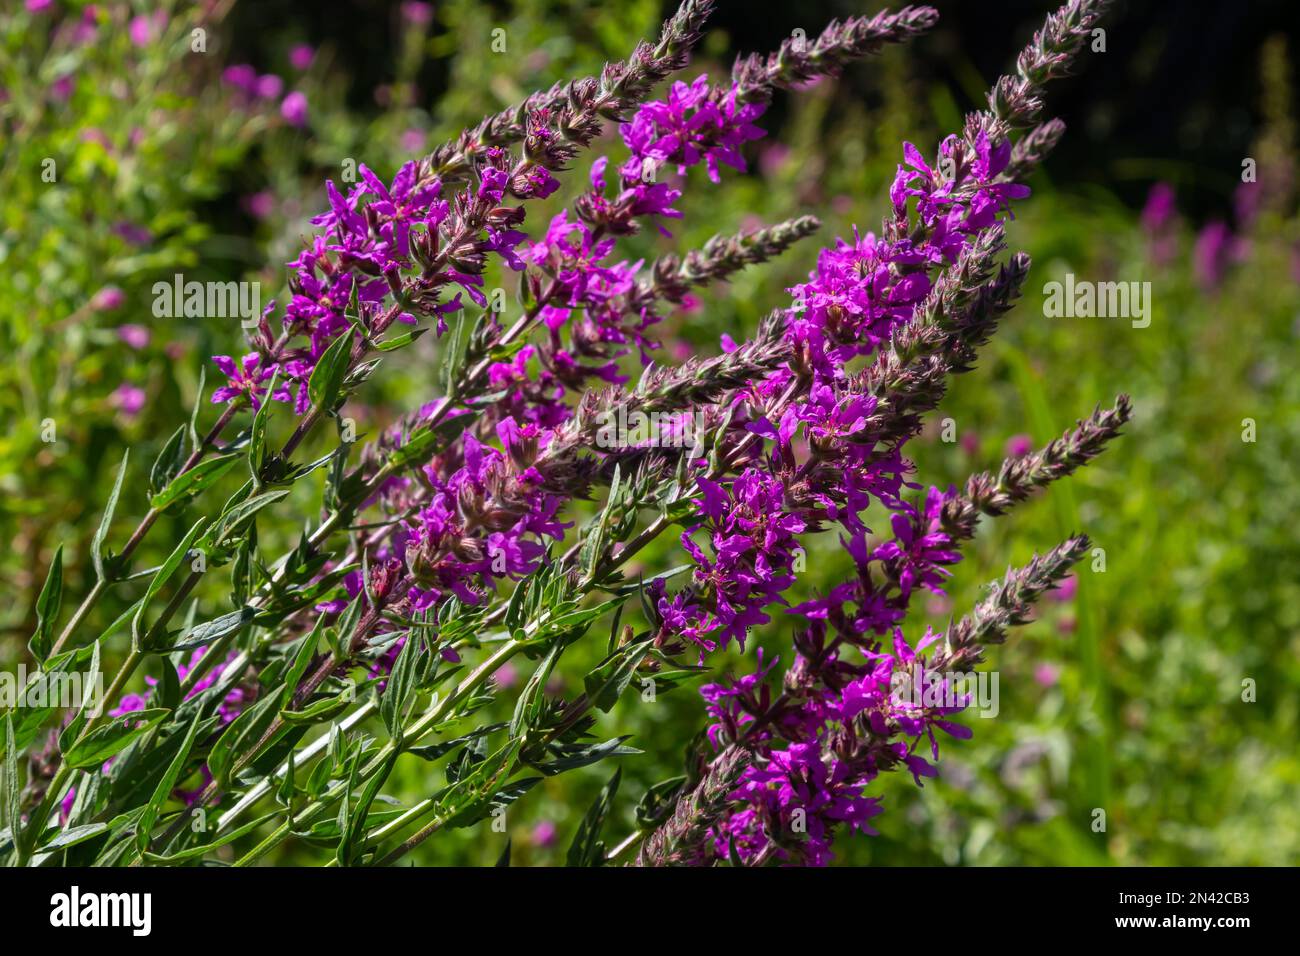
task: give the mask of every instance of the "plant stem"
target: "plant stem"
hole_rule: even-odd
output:
[[[82,601],[53,645],[49,657],[58,654],[86,616],[106,590],[111,582],[100,577]],[[239,409],[238,405],[230,404],[224,411],[199,444],[192,452],[177,474],[182,475],[197,465],[208,449],[222,433]],[[162,512],[158,509],[150,508],[116,558],[116,563],[124,563],[142,542]]]

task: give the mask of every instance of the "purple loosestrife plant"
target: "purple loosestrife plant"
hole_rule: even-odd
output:
[[[94,541],[97,582],[55,638],[62,581],[51,578],[33,651],[47,670],[100,668],[100,638],[78,639],[106,588],[148,578],[130,617],[131,651],[109,685],[110,710],[77,709],[54,731],[55,711],[6,716],[5,757],[39,744],[9,822],[14,862],[183,863],[226,853],[251,865],[293,835],[329,849],[332,865],[390,865],[444,829],[477,824],[525,796],[541,779],[636,751],[591,732],[637,677],[663,691],[709,670],[712,655],[784,616],[801,622],[789,653],[755,659],[755,672],[704,686],[706,726],[684,778],[654,787],[638,811],[638,830],[610,849],[599,838],[620,780],[615,773],[568,850],[571,865],[629,858],[642,864],[825,863],[841,826],[868,832],[883,808],[869,787],[881,771],[933,777],[940,736],[968,736],[945,689],[948,670],[977,663],[1084,552],[1078,536],[1009,576],[965,618],[910,645],[900,630],[915,594],[940,590],[980,514],[995,515],[1096,456],[1130,415],[1126,398],[1045,448],[946,491],[919,483],[904,447],[1010,308],[1029,269],[1023,253],[1003,258],[1012,204],[1029,195],[1021,181],[1061,137],[1061,123],[1040,120],[1042,85],[1065,71],[1105,3],[1075,0],[1054,14],[961,132],[945,139],[933,161],[906,143],[881,231],[836,240],[747,341],[726,337],[720,355],[664,365],[654,330],[694,291],[784,253],[819,227],[810,215],[726,236],[649,263],[619,257],[623,238],[690,216],[693,182],[743,170],[774,91],[810,81],[930,28],[937,15],[924,6],[832,23],[817,38],[737,61],[728,82],[703,75],[654,90],[686,65],[712,3],[687,0],[652,43],[595,76],[556,86],[488,119],[386,179],[367,167],[346,194],[327,182],[328,208],[290,269],[288,301],[268,306],[243,355],[217,356],[219,418],[205,433],[181,428],[152,470],[150,509],[118,554]],[[365,445],[348,438],[340,410],[382,363],[432,328],[439,356],[436,391]],[[826,594],[799,593],[797,575],[808,535],[836,532],[857,571]],[[285,511],[290,490],[312,475],[323,476],[320,506],[289,553],[268,554],[257,529]],[[445,783],[411,806],[376,803],[399,758],[441,763]],[[609,621],[606,654],[571,697],[547,691],[565,650]],[[201,512],[161,568],[132,572],[129,559],[163,513]],[[645,579],[628,562],[677,525],[682,562]],[[481,722],[475,713],[503,696],[516,658],[535,662],[505,721]],[[522,311],[509,325],[488,305],[496,275],[516,277]],[[215,568],[229,568],[231,606],[219,612],[192,598]],[[576,197],[546,223],[530,220],[530,205],[555,193],[575,171]],[[334,449],[309,461],[296,456],[329,419],[340,424]],[[607,126],[619,134],[612,153],[578,161]],[[242,465],[244,485],[222,502],[209,490]],[[146,693],[126,693],[140,666],[153,670]],[[124,460],[102,529],[108,529],[128,465]],[[186,825],[196,810],[212,815],[207,832]],[[646,435],[612,424],[653,421]]]

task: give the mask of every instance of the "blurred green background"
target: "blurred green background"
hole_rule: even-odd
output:
[[[1125,437],[1081,474],[982,531],[943,599],[923,609],[937,627],[977,602],[984,583],[1080,529],[1104,552],[1079,569],[1074,594],[1044,603],[1038,619],[989,656],[1000,677],[1000,714],[943,751],[938,778],[919,791],[908,777],[882,781],[881,836],[841,839],[840,864],[1290,864],[1300,857],[1300,540],[1288,522],[1300,506],[1294,463],[1300,459],[1300,221],[1296,213],[1293,36],[1273,26],[1285,4],[1122,5],[1107,25],[1105,53],[1084,54],[1079,77],[1050,90],[1048,108],[1071,128],[1009,228],[1010,243],[1035,261],[1026,293],[972,373],[958,379],[925,435],[912,444],[920,480],[942,486],[999,463],[1009,445],[1027,435],[1040,445],[1122,390],[1132,394],[1137,414]],[[78,599],[92,580],[87,548],[124,447],[142,467],[189,413],[209,354],[242,351],[238,324],[152,317],[150,288],[181,270],[188,279],[260,279],[265,297],[282,295],[286,269],[324,200],[320,182],[352,158],[390,177],[400,164],[531,91],[623,56],[670,11],[651,0],[398,3],[213,3],[205,14],[186,4],[56,3],[34,13],[15,0],[0,20],[0,350],[0,542],[0,665],[16,666],[35,623],[34,601],[56,546],[64,542],[67,586]],[[1013,58],[1049,5],[1016,1],[1003,5],[944,3],[935,33],[851,68],[843,79],[777,97],[745,175],[691,179],[675,241],[691,249],[713,235],[815,211],[824,229],[777,262],[709,291],[664,327],[666,361],[716,349],[722,332],[739,339],[810,269],[820,242],[878,224],[904,138],[929,153]],[[630,832],[634,803],[649,785],[681,772],[682,753],[704,722],[699,696],[687,688],[645,704],[633,693],[599,723],[604,735],[633,734],[609,841]],[[688,75],[724,75],[736,53],[770,49],[797,28],[813,37],[831,17],[878,10],[837,2],[758,6],[725,1]],[[514,864],[559,864],[581,816],[613,768],[606,764],[543,782],[508,814]],[[1045,318],[1042,285],[1066,276],[1151,282],[1153,321]],[[425,339],[378,374],[352,414],[368,432],[433,396],[429,371],[437,345]],[[440,835],[412,856],[422,863],[493,864],[507,837],[485,824]],[[832,539],[816,542],[799,588],[807,593],[843,578],[850,566]],[[283,79],[278,96],[245,101],[220,77],[239,62]],[[406,757],[387,792],[411,801],[442,785],[430,766]],[[576,191],[592,156],[584,156],[560,193],[528,216],[534,232]],[[190,514],[164,519],[137,564],[156,564]],[[568,651],[556,693],[600,660],[602,645]],[[113,533],[119,543],[145,506],[128,485]],[[277,106],[290,89],[306,94],[309,119],[300,129]],[[101,629],[135,598],[128,584],[94,612]],[[648,235],[627,242],[623,256],[651,257],[673,243]],[[648,570],[676,564],[671,538],[644,555]],[[313,862],[317,851],[290,842],[274,863]],[[1158,182],[1177,197],[1162,218],[1147,199]],[[781,620],[760,641],[776,655],[790,646]],[[503,674],[502,714],[528,672]],[[263,542],[289,544],[298,526],[288,519]],[[1243,159],[1256,160],[1257,182],[1242,187]],[[736,654],[712,661],[724,670],[752,664]],[[226,597],[216,582],[199,597],[215,606]],[[490,49],[496,28],[505,29],[506,54]]]

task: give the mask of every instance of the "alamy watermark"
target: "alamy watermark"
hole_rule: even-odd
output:
[[[926,669],[914,662],[908,669],[894,672],[891,676],[891,694],[895,704],[909,704],[919,709],[975,709],[979,717],[987,719],[995,718],[1000,711],[999,694],[999,671],[945,672]]]
[[[1147,281],[1123,281],[1095,282],[1087,280],[1076,280],[1073,273],[1067,273],[1064,282],[1052,281],[1044,285],[1044,315],[1049,318],[1129,318],[1133,328],[1147,328],[1151,321],[1151,283]]]
[[[595,445],[602,449],[678,448],[687,449],[686,457],[692,459],[702,455],[705,429],[704,414],[698,411],[654,412],[629,411],[621,404],[616,411],[604,411],[597,416],[598,430],[595,437]]]
[[[104,704],[104,684],[102,672],[96,672],[92,678],[90,674],[59,671],[44,673],[39,670],[29,675],[25,664],[19,663],[16,672],[0,671],[0,707],[8,709],[28,707],[41,708],[50,707],[66,709],[84,707],[87,716],[98,716]]]
[[[97,928],[114,927],[129,928],[136,937],[148,936],[151,932],[152,894],[147,892],[83,892],[74,884],[67,893],[57,893],[51,896],[50,926],[58,928]]]
[[[153,316],[160,318],[240,318],[241,328],[250,329],[258,326],[262,310],[260,282],[201,282],[194,280],[186,282],[182,274],[176,273],[172,282],[160,281],[153,285]]]

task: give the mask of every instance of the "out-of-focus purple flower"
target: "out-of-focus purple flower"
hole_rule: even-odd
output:
[[[53,0],[25,0],[25,7],[28,12],[37,13],[47,10],[52,6]]]
[[[1197,236],[1193,252],[1193,265],[1195,277],[1200,285],[1207,290],[1214,290],[1221,282],[1231,255],[1232,234],[1226,223],[1217,220],[1207,224]]]
[[[433,5],[419,0],[406,0],[401,5],[400,9],[402,19],[413,25],[422,26],[429,24],[433,16]]]
[[[92,310],[100,312],[114,310],[121,307],[126,301],[125,292],[115,285],[109,285],[101,288],[93,295],[89,303]]]
[[[311,67],[315,56],[315,50],[310,44],[297,44],[289,51],[289,61],[292,67],[299,71],[306,71]]]
[[[1005,454],[1009,457],[1022,457],[1030,453],[1034,450],[1034,442],[1032,436],[1025,434],[1018,434],[1011,437],[1007,442],[1005,446]]]
[[[399,140],[402,150],[408,153],[413,153],[421,151],[424,147],[427,137],[425,132],[418,128],[411,128],[404,131],[401,135]]]
[[[772,143],[760,152],[759,165],[763,175],[770,178],[776,174],[789,158],[791,151],[789,147],[781,143]]]
[[[292,125],[300,128],[306,126],[308,115],[308,103],[305,94],[295,90],[286,95],[281,104],[280,111],[284,119]]]
[[[56,100],[62,102],[68,100],[74,87],[74,78],[72,74],[66,74],[55,79],[50,85],[50,94]]]
[[[276,74],[265,74],[258,77],[256,84],[256,95],[261,98],[270,100],[279,98],[284,88],[284,80]]]
[[[254,219],[263,220],[269,217],[274,210],[274,194],[266,189],[241,198],[241,205]]]
[[[535,846],[542,848],[549,848],[555,844],[557,833],[557,828],[551,820],[542,820],[535,825],[532,832],[532,841]]]
[[[126,221],[120,221],[111,228],[112,232],[130,244],[140,246],[150,243],[153,238],[152,232],[145,227]]]
[[[1259,182],[1242,182],[1236,188],[1233,199],[1235,224],[1238,230],[1243,232],[1249,229],[1254,222],[1263,203],[1264,193]]]
[[[235,88],[249,95],[254,93],[257,85],[258,75],[254,67],[247,64],[236,64],[227,67],[222,74],[222,81],[226,84]]]
[[[1035,682],[1044,687],[1051,687],[1058,683],[1060,674],[1060,668],[1048,662],[1042,662],[1037,665],[1034,670],[1034,678]]]
[[[158,38],[165,31],[168,21],[166,13],[162,11],[158,11],[151,15],[138,15],[130,21],[128,31],[131,42],[138,47],[144,47]]]
[[[145,326],[137,324],[125,324],[117,328],[118,338],[129,347],[137,351],[142,350],[149,345],[151,338],[150,330]]]
[[[1078,588],[1078,576],[1075,574],[1071,574],[1063,578],[1057,588],[1048,593],[1052,599],[1062,603],[1066,603],[1074,599]]]
[[[1149,256],[1155,264],[1163,266],[1173,261],[1177,252],[1177,220],[1176,197],[1174,189],[1169,183],[1157,182],[1151,189],[1141,215],[1141,223],[1148,238]]]
[[[1159,233],[1172,223],[1176,214],[1176,194],[1174,188],[1166,182],[1157,182],[1151,188],[1141,214],[1141,224],[1148,233],[1153,235]]]
[[[124,382],[112,394],[110,398],[111,403],[128,418],[136,416],[144,406],[146,394],[142,388]]]

